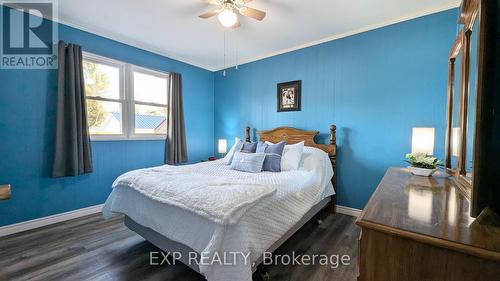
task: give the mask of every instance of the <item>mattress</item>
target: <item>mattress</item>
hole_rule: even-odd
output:
[[[324,151],[311,147],[305,147],[304,152],[298,172],[292,171],[277,173],[264,172],[249,177],[248,173],[234,171],[220,161],[207,162],[195,164],[197,173],[216,174],[222,175],[226,173],[241,173],[241,177],[248,177],[253,181],[274,183],[278,182],[283,183],[272,196],[265,198],[250,209],[233,225],[220,225],[190,211],[156,201],[149,198],[130,188],[124,188],[114,189],[106,202],[103,211],[105,218],[117,213],[123,213],[141,225],[149,228],[174,241],[188,246],[199,253],[230,252],[240,252],[249,254],[250,263],[240,260],[231,266],[225,266],[218,264],[200,265],[200,271],[209,281],[222,280],[237,280],[250,281],[252,274],[252,262],[258,260],[264,251],[276,242],[289,230],[316,204],[335,193],[330,180],[334,174],[329,157]],[[300,174],[300,170],[315,170],[316,181],[303,181],[297,180],[296,176]],[[316,182],[315,186],[308,186],[309,182]]]

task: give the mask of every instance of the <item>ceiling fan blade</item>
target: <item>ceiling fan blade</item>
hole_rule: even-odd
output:
[[[218,10],[214,10],[214,11],[207,12],[203,14],[199,15],[199,18],[206,19],[214,16],[218,14],[219,12]]]
[[[214,5],[219,5],[220,3],[219,1],[215,0],[203,0],[201,1],[207,4]]]
[[[242,15],[253,18],[260,21],[264,19],[266,15],[266,12],[255,9],[248,7],[244,7],[243,9],[242,7],[241,13]]]

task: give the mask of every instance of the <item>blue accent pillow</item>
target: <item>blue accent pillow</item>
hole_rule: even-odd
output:
[[[254,153],[256,152],[257,144],[256,142],[251,142],[253,143],[244,143],[241,149],[241,152],[248,153]]]
[[[267,154],[261,153],[253,153],[235,152],[231,165],[231,169],[246,172],[254,173],[258,173],[262,171],[263,164]]]
[[[269,144],[261,142],[257,145],[256,152],[264,152],[266,156],[263,165],[263,171],[277,172],[281,172],[281,162],[282,156],[286,142],[282,141],[276,144]]]

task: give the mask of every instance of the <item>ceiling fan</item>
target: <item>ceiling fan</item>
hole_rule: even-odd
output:
[[[238,19],[237,12],[242,15],[261,21],[262,21],[266,15],[266,12],[251,8],[245,5],[253,0],[201,0],[204,2],[211,5],[216,5],[220,7],[212,11],[203,14],[198,17],[205,19],[212,17],[217,15],[220,22],[223,26],[227,27],[236,28],[241,27]]]

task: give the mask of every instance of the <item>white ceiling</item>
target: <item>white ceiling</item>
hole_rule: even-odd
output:
[[[227,65],[252,61],[277,54],[390,24],[459,6],[458,0],[254,0],[249,6],[266,11],[268,16],[261,22],[246,18],[241,19],[242,28],[226,32],[227,44]],[[199,19],[197,15],[214,8],[196,0],[59,0],[59,21],[66,24],[128,44],[211,70],[217,70],[224,67],[224,30],[215,17],[207,20]]]

